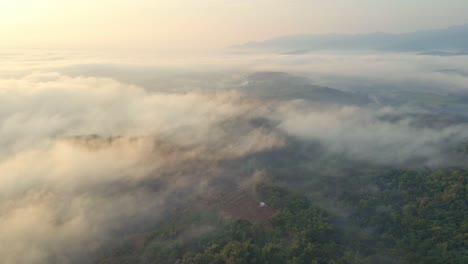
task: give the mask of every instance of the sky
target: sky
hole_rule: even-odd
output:
[[[420,29],[441,28],[453,25],[467,23],[468,1],[464,0],[323,0],[147,0],[83,0],[79,1],[65,0],[0,0],[0,47],[19,48],[110,49],[135,49],[165,52],[181,52],[206,51],[220,49],[231,45],[285,35],[304,33],[348,33],[381,31],[390,32],[406,32]]]

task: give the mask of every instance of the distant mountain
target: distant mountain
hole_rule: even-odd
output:
[[[325,105],[325,104],[356,105],[361,105],[369,103],[370,101],[367,95],[363,95],[311,84],[309,80],[305,78],[281,72],[257,72],[247,76],[244,83],[239,89],[241,91],[251,96],[252,96],[264,99],[277,100],[286,100],[301,99],[316,102]]]
[[[419,55],[423,55],[438,56],[444,57],[457,56],[464,56],[468,55],[468,51],[458,51],[454,52],[446,51],[423,51],[425,52],[420,52]]]
[[[424,52],[425,55],[468,55],[468,24],[465,25],[455,26],[444,29],[431,30],[397,34],[387,33],[345,34],[314,34],[285,36],[257,42],[251,42],[241,45],[231,47],[240,50],[250,49],[254,50],[265,49],[276,51],[288,54],[303,54],[310,51],[325,50],[374,50],[379,51],[418,52]]]

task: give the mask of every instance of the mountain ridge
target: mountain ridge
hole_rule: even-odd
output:
[[[302,54],[310,51],[319,50],[367,50],[388,51],[411,52],[432,52],[439,51],[454,52],[455,54],[464,55],[468,49],[468,23],[462,25],[452,26],[442,29],[425,30],[403,33],[390,33],[378,32],[353,34],[347,33],[341,34],[337,33],[331,34],[303,34],[282,36],[261,41],[254,41],[239,45],[232,46],[231,49],[237,49],[241,50],[250,49],[261,49],[274,50],[292,54]]]

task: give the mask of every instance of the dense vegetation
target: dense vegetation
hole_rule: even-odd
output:
[[[454,169],[450,170],[423,171],[407,170],[392,170],[374,179],[380,190],[372,194],[360,195],[348,193],[345,199],[356,208],[354,216],[363,227],[376,227],[375,233],[390,246],[394,246],[404,253],[402,261],[406,263],[468,263],[468,202],[467,198],[468,186],[468,171],[464,170]]]
[[[295,263],[468,263],[468,169],[399,169],[367,165],[363,163],[352,163],[337,157],[330,157],[314,163],[307,157],[314,151],[306,150],[289,157],[283,153],[277,153],[277,162],[270,162],[276,158],[268,154],[269,165],[267,171],[273,183],[257,185],[256,193],[275,211],[268,224],[239,219],[226,219],[219,216],[219,208],[209,207],[193,210],[180,216],[174,217],[159,225],[151,235],[146,235],[144,245],[136,250],[134,245],[123,244],[108,257],[101,258],[100,263]],[[262,159],[257,159],[251,167],[256,167]]]
[[[339,235],[334,229],[326,212],[320,208],[312,206],[304,196],[292,193],[283,188],[276,186],[263,186],[262,190],[266,201],[279,211],[271,220],[273,226],[271,230],[255,225],[243,220],[239,220],[230,225],[230,230],[224,237],[220,237],[216,242],[208,246],[201,252],[194,254],[188,252],[180,262],[185,263],[313,263],[350,263],[351,256],[344,254],[343,246],[339,244]]]

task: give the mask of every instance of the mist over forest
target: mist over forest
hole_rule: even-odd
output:
[[[95,54],[55,51],[25,53],[14,51],[0,53],[0,84],[0,262],[8,264],[89,263],[467,263],[468,103],[468,63],[465,56],[446,57],[404,53],[315,53],[299,55],[269,54],[224,54],[217,56],[171,60],[171,64],[159,57],[129,60]],[[257,206],[263,200],[268,208]]]

